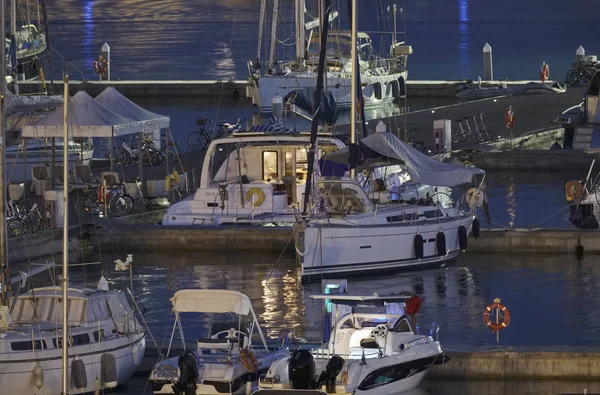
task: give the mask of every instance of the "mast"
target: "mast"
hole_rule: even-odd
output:
[[[313,115],[311,127],[310,146],[307,156],[308,165],[306,185],[303,206],[303,215],[307,214],[308,203],[311,195],[311,187],[313,175],[317,137],[317,133],[320,116],[321,97],[323,89],[324,79],[324,73],[327,45],[328,24],[323,25],[323,34],[321,34],[321,41],[317,81],[313,105]],[[331,0],[325,0],[325,9],[324,16],[325,20],[328,20],[331,7]]]
[[[16,0],[11,0],[11,21],[10,32],[11,36],[15,36],[16,32]]]
[[[260,12],[259,19],[258,43],[257,52],[257,61],[261,62],[260,61],[260,56],[262,45],[262,40],[264,24],[264,20],[266,9],[265,11],[266,5],[266,0],[261,0]],[[39,7],[38,9],[38,20],[39,18]]]
[[[356,73],[361,73],[357,68],[357,48],[356,25],[356,0],[351,0],[352,5],[351,6],[351,53],[352,63],[351,71],[352,69],[351,90],[351,124],[350,122],[351,129],[350,140],[351,144],[356,144],[356,114],[357,84]],[[355,168],[350,168],[350,177],[355,178],[356,172]],[[361,109],[363,114],[365,109]]]
[[[67,72],[64,78],[64,93],[63,106],[64,110],[63,139],[64,144],[63,151],[63,169],[64,167],[63,198],[64,205],[63,214],[63,255],[62,278],[62,377],[62,395],[68,394],[69,383],[68,378],[68,313],[67,309],[68,305],[68,214],[68,156],[69,152],[68,147],[68,117],[69,93],[68,59],[67,61]]]
[[[305,54],[305,22],[304,18],[305,12],[305,0],[295,0],[296,38],[296,63],[298,66],[302,65]]]
[[[5,125],[5,108],[4,93],[6,90],[6,56],[0,56],[0,69],[2,73],[0,83],[0,152],[0,184],[2,187],[0,193],[0,284],[1,290],[0,295],[0,301],[3,306],[8,306],[9,290],[8,265],[7,242],[6,210],[5,165],[5,147],[4,143]],[[3,46],[5,50],[5,41],[4,37],[5,27],[5,0],[0,0],[0,30],[3,36]]]
[[[272,17],[271,40],[270,44],[269,63],[269,67],[272,68],[274,60],[276,46],[276,42],[277,24],[278,16],[279,0],[273,0],[273,13]]]

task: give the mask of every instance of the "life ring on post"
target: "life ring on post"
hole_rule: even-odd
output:
[[[167,175],[165,179],[165,192],[168,192],[176,187],[179,183],[179,175],[177,171],[173,169],[173,172]]]
[[[495,299],[493,303],[487,306],[483,314],[483,318],[485,325],[494,331],[498,331],[504,329],[509,326],[511,316],[509,310],[505,306],[500,303],[500,299]],[[493,323],[489,317],[493,315],[495,316],[497,314],[502,317],[502,322]],[[497,310],[496,314],[493,310]]]
[[[582,197],[583,191],[583,187],[581,183],[581,182],[574,180],[567,182],[565,186],[565,190],[566,200],[569,202],[574,200],[578,200]]]
[[[514,112],[511,106],[505,110],[505,123],[508,129],[512,130],[514,126],[515,119]]]
[[[246,369],[250,372],[254,372],[258,371],[259,365],[257,360],[253,352],[250,350],[246,348],[242,348],[240,351],[240,358],[242,363]]]
[[[356,110],[357,114],[361,114],[362,110],[365,106],[365,100],[364,95],[361,99],[356,101]]]
[[[97,189],[97,199],[99,203],[104,203],[106,196],[105,189],[103,184],[100,184]]]
[[[549,78],[549,66],[544,62],[543,61],[542,66],[540,73],[540,77],[542,82],[544,82],[548,80]]]
[[[105,59],[100,55],[95,61],[94,64],[94,69],[95,73],[99,75],[104,76],[108,69],[108,61]]]
[[[251,202],[252,200],[253,195],[258,195],[258,197],[255,201],[253,205],[255,207],[259,207],[261,206],[265,199],[265,195],[262,189],[256,187],[252,187],[254,188],[249,189],[245,196],[246,200],[246,201]]]

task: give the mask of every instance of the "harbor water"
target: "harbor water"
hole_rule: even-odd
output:
[[[51,44],[61,54],[53,53],[53,74],[58,79],[64,66],[61,56],[72,59],[72,78],[97,78],[93,71],[93,64],[104,42],[111,44],[111,78],[125,79],[248,79],[247,61],[256,57],[260,0],[68,0],[48,3]],[[494,77],[498,78],[538,80],[541,62],[550,64],[550,79],[564,79],[579,45],[583,46],[589,54],[598,54],[600,50],[596,39],[600,34],[596,16],[600,14],[600,3],[593,0],[556,0],[550,5],[533,1],[507,0],[500,2],[465,0],[434,0],[421,2],[382,0],[376,2],[358,1],[359,13],[358,28],[370,32],[376,50],[386,53],[391,42],[391,34],[378,33],[393,31],[392,13],[387,10],[393,4],[399,4],[398,32],[407,31],[406,42],[414,47],[414,54],[409,57],[409,79],[427,80],[473,78],[483,74],[482,48],[487,42],[493,47]],[[294,28],[292,2],[281,3],[278,39],[282,43],[278,50],[278,57],[287,59],[294,56],[294,39],[289,37]],[[347,1],[335,0],[331,4],[341,13],[333,27],[348,28]],[[271,17],[267,14],[265,36],[269,36]],[[399,33],[399,41],[406,37]],[[308,0],[310,20],[311,4]]]

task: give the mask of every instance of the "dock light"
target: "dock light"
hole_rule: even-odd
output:
[[[497,102],[497,99],[494,99],[494,102]]]
[[[431,113],[435,113],[435,110],[432,110]]]

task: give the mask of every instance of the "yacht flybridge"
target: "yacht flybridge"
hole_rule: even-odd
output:
[[[245,133],[234,134],[230,137],[213,141],[207,150],[202,170],[200,186],[195,194],[169,207],[162,221],[162,225],[196,225],[200,226],[234,224],[274,224],[291,226],[295,219],[294,213],[303,201],[308,169],[307,151],[310,144],[310,135],[301,134]],[[323,155],[333,152],[345,146],[341,141],[330,136],[318,136],[319,154],[317,160]],[[345,166],[338,166],[338,169],[320,169],[328,174],[338,174],[344,176]]]

